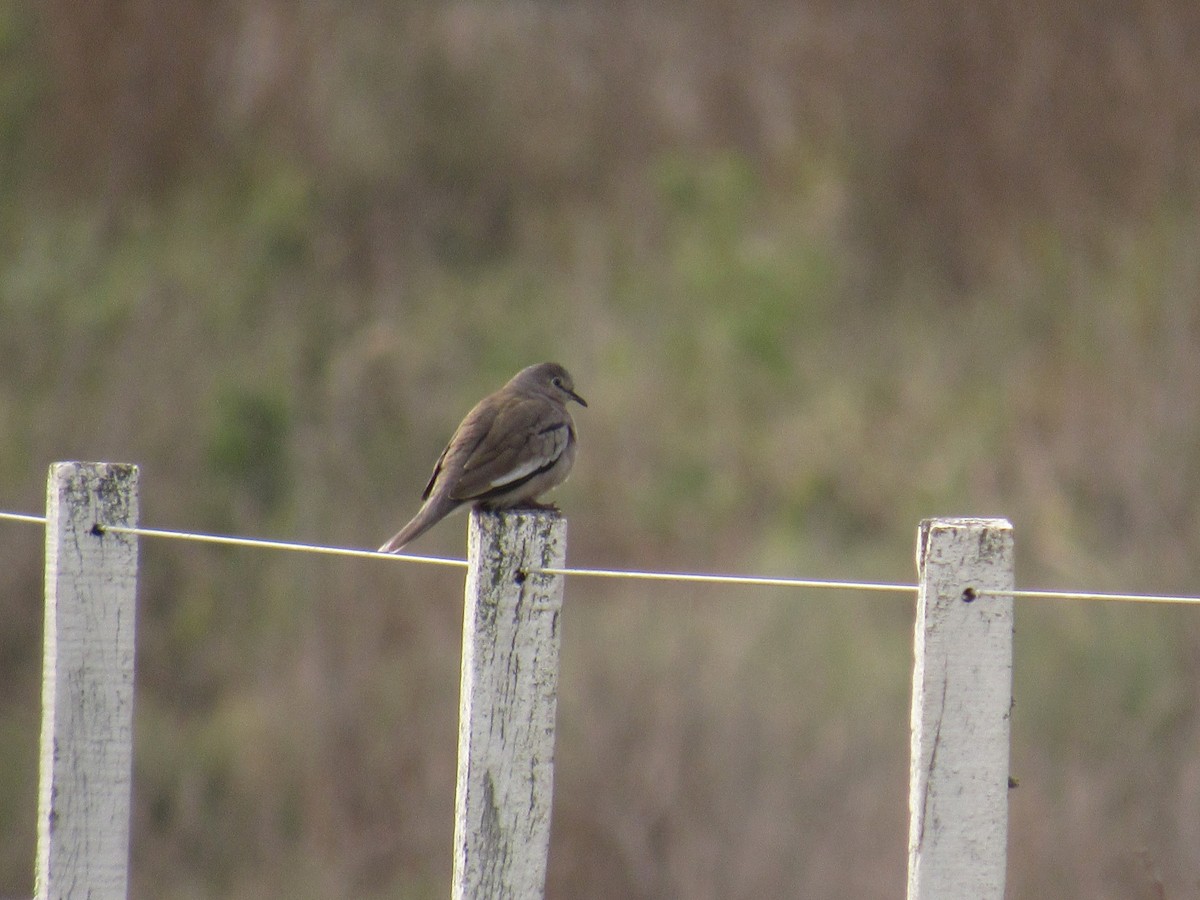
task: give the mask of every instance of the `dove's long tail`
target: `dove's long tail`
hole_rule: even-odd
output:
[[[393,553],[400,551],[403,547],[421,535],[447,515],[460,506],[462,502],[443,497],[433,496],[424,504],[413,518],[395,535],[379,548],[378,552]]]

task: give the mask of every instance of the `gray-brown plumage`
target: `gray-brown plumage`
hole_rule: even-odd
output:
[[[485,398],[467,414],[438,460],[422,496],[424,503],[411,521],[379,549],[383,552],[397,552],[454,510],[467,504],[486,509],[503,509],[537,504],[535,499],[566,480],[576,455],[576,433],[566,404],[572,400],[586,407],[586,402],[574,390],[573,378],[557,363],[544,363],[524,368],[499,390]]]

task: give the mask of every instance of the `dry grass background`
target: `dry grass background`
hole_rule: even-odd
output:
[[[769,3],[314,3],[117,0],[88,6],[49,0],[0,8],[0,506],[36,510],[48,462],[70,458],[129,460],[143,465],[143,520],[154,524],[374,547],[408,514],[441,443],[471,403],[526,362],[553,357],[569,365],[591,406],[578,417],[584,450],[560,501],[569,514],[571,562],[908,580],[918,518],[942,513],[1008,514],[1016,524],[1020,584],[1196,593],[1200,588],[1200,215],[1200,9],[1191,3]],[[449,874],[461,584],[457,575],[414,568],[146,543],[140,594],[133,896],[161,898],[443,897]],[[911,607],[909,600],[569,583],[549,895],[576,898],[900,897],[904,888]],[[1200,627],[1192,610],[1026,603],[1018,607],[1010,897],[1179,898],[1200,894]],[[0,570],[0,895],[31,893],[41,606],[40,534],[6,526]],[[462,521],[441,526],[421,549],[461,553]]]

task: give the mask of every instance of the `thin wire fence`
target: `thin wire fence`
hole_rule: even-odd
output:
[[[753,587],[778,587],[823,590],[847,590],[884,593],[915,593],[919,588],[916,584],[811,579],[729,574],[647,571],[566,567],[544,567],[528,573],[568,576],[684,583],[717,584]],[[369,550],[235,536],[161,529],[97,524],[95,528],[108,532],[220,545],[348,557],[395,560],[446,567],[467,568],[468,562],[464,559],[408,554],[385,553]],[[1034,590],[1015,590],[1000,592],[970,590],[969,599],[980,596],[1002,596],[1030,599],[1133,602],[1139,603],[1200,605],[1200,596],[1078,591]],[[0,519],[23,523],[45,525],[45,516],[0,511]]]

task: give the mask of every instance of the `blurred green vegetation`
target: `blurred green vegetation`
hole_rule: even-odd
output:
[[[937,514],[1009,515],[1016,527],[1020,585],[1193,593],[1200,591],[1200,152],[1200,10],[1188,3],[966,7],[942,0],[903,9],[872,3],[449,4],[128,2],[93,8],[53,0],[0,7],[0,507],[36,511],[48,463],[71,457],[139,462],[146,524],[374,547],[413,511],[430,465],[466,409],[525,363],[553,358],[569,366],[590,406],[578,415],[582,455],[561,495],[574,563],[910,580],[916,522]],[[142,543],[132,895],[159,898],[443,897],[450,868],[461,580],[450,572],[147,542]],[[900,897],[905,863],[911,602],[905,599],[580,583],[568,583],[550,890],[551,897]],[[1029,601],[1018,608],[1010,879],[1011,896],[1156,897],[1190,895],[1200,840],[1200,624],[1189,609]],[[32,890],[41,623],[41,534],[6,525],[0,580],[0,895]],[[461,553],[462,519],[440,526],[419,549]]]

